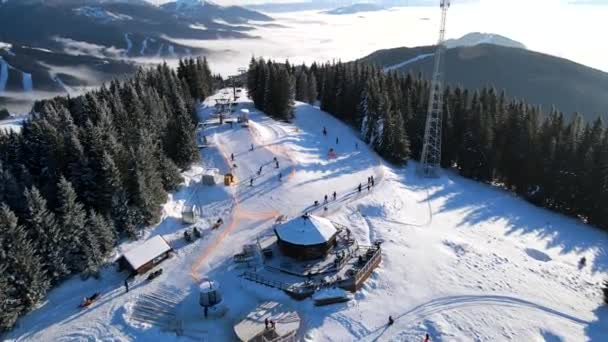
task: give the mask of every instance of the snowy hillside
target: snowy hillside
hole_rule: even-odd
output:
[[[250,127],[214,125],[213,99],[208,99],[199,110],[200,119],[209,124],[198,134],[206,136],[210,146],[202,150],[202,162],[184,173],[186,183],[164,204],[162,223],[148,230],[146,237],[162,235],[176,251],[176,255],[159,266],[165,271],[151,282],[138,275],[127,294],[122,286],[126,275],[108,266],[100,280],[74,278],[51,292],[42,307],[24,317],[7,337],[9,341],[100,340],[143,341],[235,340],[232,326],[260,302],[272,299],[292,306],[303,319],[298,338],[307,341],[420,341],[427,332],[433,341],[600,341],[608,335],[608,308],[597,309],[601,301],[598,283],[606,277],[608,236],[601,231],[531,205],[506,192],[464,179],[449,172],[436,181],[417,178],[413,161],[406,169],[386,165],[343,123],[314,107],[298,102],[294,124],[278,123],[255,110],[248,99],[241,97],[238,108],[250,110]],[[316,308],[310,299],[296,302],[280,291],[249,282],[241,277],[243,270],[235,266],[231,258],[260,234],[269,233],[277,215],[295,216],[311,210],[313,202],[336,190],[338,199],[329,203],[327,213],[316,212],[349,227],[357,240],[367,244],[382,240],[382,263],[351,302]],[[176,336],[168,325],[145,324],[136,314],[144,299],[162,292],[177,303],[172,315],[179,319],[181,336]],[[204,320],[198,302],[198,279],[208,277],[219,282],[228,311],[224,318]],[[202,238],[186,245],[182,234],[188,226],[181,223],[181,208],[194,203],[201,211]],[[235,163],[236,187],[201,185],[201,175],[216,169],[222,175]],[[81,299],[99,291],[102,297],[87,309],[78,309]],[[377,179],[376,186],[359,194],[354,188],[372,175]],[[141,244],[144,240],[122,244],[116,254]],[[209,227],[220,217],[225,221],[216,231]],[[337,149],[337,159],[327,159],[328,149]],[[578,260],[585,255],[588,265],[579,269]],[[390,314],[396,321],[391,327],[385,325]],[[276,156],[281,167],[273,167]],[[329,136],[321,134],[325,125]],[[262,165],[262,174],[255,174]]]
[[[525,45],[519,42],[503,36],[496,34],[489,33],[471,32],[457,39],[450,39],[446,40],[445,45],[448,48],[465,47],[478,45],[483,44],[489,44],[517,48],[526,49]]]

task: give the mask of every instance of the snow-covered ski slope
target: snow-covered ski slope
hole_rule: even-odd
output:
[[[232,325],[263,300],[276,300],[296,308],[303,322],[298,339],[309,341],[421,341],[426,332],[436,341],[605,341],[608,334],[608,308],[597,309],[601,302],[599,283],[606,276],[608,235],[568,218],[537,208],[506,192],[447,173],[437,180],[419,179],[414,172],[414,162],[404,169],[386,165],[359,140],[351,129],[318,109],[298,102],[296,121],[292,124],[276,122],[255,110],[247,98],[241,98],[238,107],[250,109],[250,128],[209,125],[202,132],[215,146],[202,150],[203,161],[185,173],[186,183],[165,203],[162,223],[146,231],[146,237],[162,235],[178,253],[160,265],[164,274],[149,283],[143,275],[135,279],[128,294],[122,286],[125,275],[110,267],[103,272],[102,279],[81,281],[77,276],[50,293],[47,303],[18,322],[19,326],[7,336],[9,340],[30,341],[114,340],[127,341],[234,341]],[[249,282],[238,276],[244,271],[233,264],[231,257],[260,234],[269,233],[277,215],[295,216],[312,209],[311,204],[336,190],[338,199],[329,203],[327,217],[350,227],[361,244],[383,240],[383,262],[352,302],[316,308],[310,299],[296,302],[280,291]],[[182,322],[183,337],[135,319],[138,305],[145,295],[161,293],[168,290],[181,302],[172,310]],[[202,319],[195,279],[209,277],[219,282],[229,312],[222,319]],[[204,213],[200,223],[204,237],[191,244],[184,243],[180,212],[185,204],[197,204]],[[236,186],[202,186],[199,175],[214,167],[225,173],[235,163]],[[76,308],[82,297],[101,291],[101,299],[86,310]],[[374,174],[377,186],[360,194],[354,188]],[[214,102],[209,98],[199,112],[201,119],[210,122]],[[215,231],[208,227],[221,216],[224,224]],[[329,161],[326,154],[331,147],[337,149],[337,158]],[[117,254],[142,242],[122,243]],[[578,259],[587,257],[587,265],[579,270]],[[396,320],[391,327],[386,326],[389,314]],[[279,160],[279,169],[275,168],[273,157]],[[325,125],[329,136],[321,134]]]

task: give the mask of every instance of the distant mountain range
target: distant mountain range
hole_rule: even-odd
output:
[[[519,42],[503,36],[497,34],[474,32],[467,34],[460,38],[456,39],[450,39],[446,40],[445,45],[448,48],[460,47],[473,46],[481,44],[490,44],[517,48],[526,49],[525,45]]]
[[[327,14],[336,15],[355,14],[365,12],[369,12],[385,10],[385,8],[379,5],[371,3],[359,3],[351,5],[337,8],[323,12]]]
[[[599,114],[608,120],[608,73],[598,70],[564,59],[519,48],[484,43],[472,46],[462,46],[448,49],[446,55],[446,82],[452,86],[459,85],[469,89],[478,89],[485,86],[493,86],[498,90],[504,89],[509,97],[523,99],[532,104],[541,105],[546,113],[554,106],[568,115],[579,111],[589,120],[595,119]],[[378,65],[388,71],[410,72],[414,74],[422,73],[427,79],[432,72],[435,46],[424,46],[412,48],[397,48],[377,51],[361,59],[362,62]]]
[[[271,17],[255,11],[236,6],[223,7],[207,1],[195,0],[177,0],[157,7],[144,0],[0,0],[0,106],[10,94],[35,91],[63,92],[80,87],[96,85],[108,79],[133,72],[139,63],[152,59],[157,60],[203,54],[206,50],[177,43],[173,40],[210,40],[224,38],[256,38],[246,32],[255,29],[253,25],[272,21]]]

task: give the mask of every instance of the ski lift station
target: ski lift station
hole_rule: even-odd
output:
[[[169,257],[172,249],[162,236],[157,235],[149,239],[140,245],[124,253],[118,260],[120,269],[127,269],[132,273],[143,274]]]

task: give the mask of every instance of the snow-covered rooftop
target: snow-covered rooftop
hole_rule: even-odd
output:
[[[275,227],[276,234],[279,239],[286,242],[297,245],[315,245],[328,242],[338,231],[329,219],[312,215],[307,216],[301,216]]]
[[[151,238],[140,245],[124,253],[123,256],[132,267],[135,270],[157,257],[172,249],[167,243],[161,236],[158,235]]]

